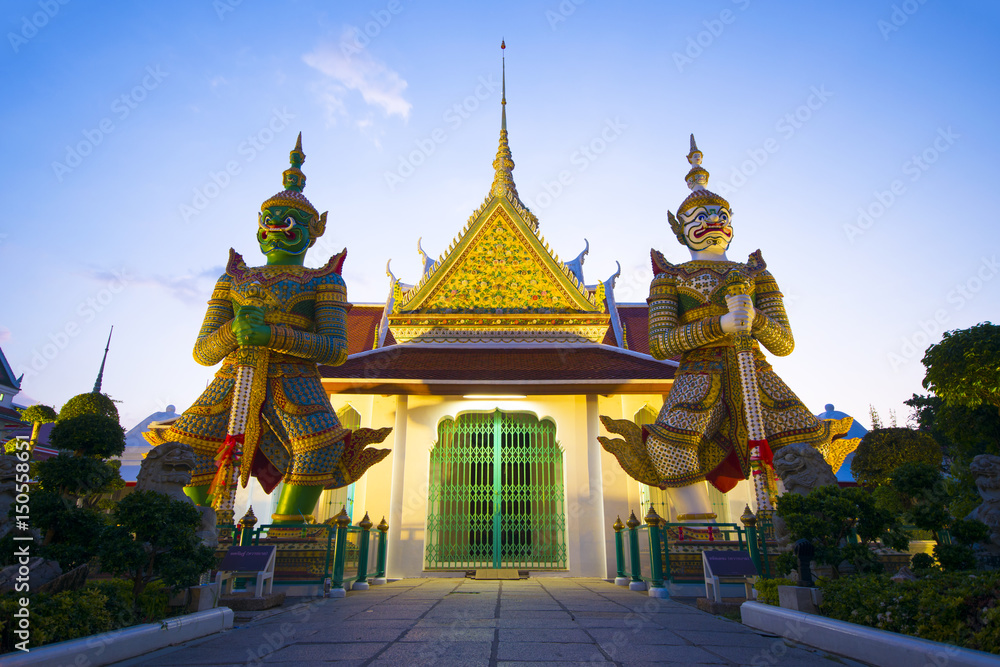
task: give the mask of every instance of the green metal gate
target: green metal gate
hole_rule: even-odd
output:
[[[460,415],[456,420],[447,419],[439,425],[437,442],[430,454],[430,474],[426,542],[426,568],[431,569],[516,568],[525,569],[566,569],[566,554],[562,450],[556,441],[554,424],[526,413],[507,413],[497,410],[493,413]]]

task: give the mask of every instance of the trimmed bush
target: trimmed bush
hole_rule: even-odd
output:
[[[931,640],[994,653],[1000,653],[1000,572],[932,572],[922,579],[908,582],[892,582],[887,576],[874,574],[853,576],[823,582],[823,603],[820,608],[821,613],[832,618]]]
[[[38,593],[30,596],[30,624],[31,637],[29,646],[33,648],[47,644],[79,638],[166,618],[169,592],[162,584],[154,583],[147,586],[137,603],[137,611],[133,613],[132,582],[120,578],[87,584],[83,589],[54,594]],[[24,595],[11,593],[0,596],[0,653],[14,651],[18,640],[14,634],[13,614],[18,608],[17,598]]]
[[[754,588],[757,592],[756,601],[762,603],[774,606],[779,606],[779,599],[777,587],[781,585],[794,585],[794,581],[784,578],[769,579],[759,578],[754,583]]]

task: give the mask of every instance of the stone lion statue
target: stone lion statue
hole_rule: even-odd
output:
[[[786,492],[801,495],[806,495],[815,488],[826,485],[837,485],[837,479],[829,463],[825,461],[821,452],[811,445],[800,443],[793,443],[780,448],[775,452],[773,462],[775,472],[781,480]]]
[[[1000,553],[1000,456],[984,454],[975,457],[970,465],[970,470],[975,476],[976,485],[983,502],[965,518],[980,521],[986,524],[990,530],[989,542],[985,545],[985,550],[994,553]]]
[[[177,500],[194,504],[192,500],[183,492],[183,487],[191,481],[191,473],[196,461],[194,451],[190,445],[177,442],[167,442],[152,449],[145,457],[137,476],[136,491],[152,491],[161,493]],[[218,547],[218,537],[216,523],[216,512],[210,507],[196,506],[203,518],[196,534],[206,546],[213,548]]]
[[[793,443],[780,448],[774,454],[773,463],[774,469],[782,483],[786,492],[804,496],[817,487],[838,484],[831,466],[824,458],[821,452],[811,445],[800,443]],[[775,513],[773,520],[775,535],[781,550],[791,549],[790,536],[787,526],[782,518]]]

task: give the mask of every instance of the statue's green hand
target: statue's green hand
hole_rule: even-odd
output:
[[[269,343],[271,334],[270,326],[265,325],[263,309],[255,306],[239,306],[231,326],[233,333],[239,346],[265,346]]]

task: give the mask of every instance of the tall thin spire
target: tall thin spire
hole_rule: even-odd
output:
[[[506,118],[505,107],[506,103],[505,90],[505,42],[502,38],[501,46],[502,52],[502,102],[501,100],[502,108],[502,118],[501,129],[506,131]]]
[[[495,171],[495,176],[491,191],[494,196],[502,196],[506,194],[513,195],[514,200],[518,198],[512,175],[514,164],[509,147],[506,123],[505,69],[505,60],[504,55],[505,43],[502,39],[501,47],[502,51],[502,110],[500,140],[497,155],[493,163]]]
[[[113,327],[112,325],[109,335],[101,365],[92,393],[96,394],[100,394],[105,366],[106,361],[110,345],[111,336],[113,332]]]

